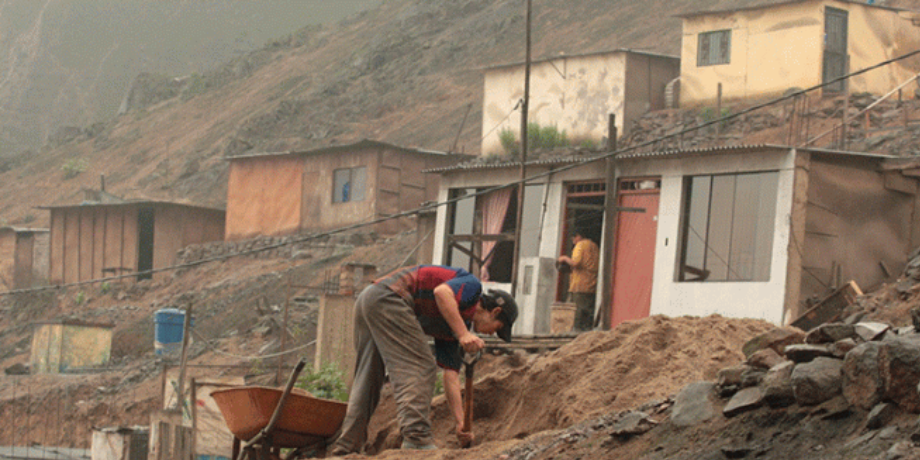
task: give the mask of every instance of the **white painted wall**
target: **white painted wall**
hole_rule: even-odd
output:
[[[650,315],[661,314],[671,316],[704,316],[715,314],[737,318],[758,318],[782,325],[787,270],[794,171],[794,152],[771,150],[749,154],[724,154],[659,160],[643,159],[619,162],[617,177],[661,176],[661,189]],[[678,261],[678,243],[680,236],[680,217],[683,176],[691,175],[752,172],[778,170],[777,205],[770,280],[765,282],[677,282],[675,274]]]
[[[560,253],[565,184],[570,182],[602,179],[604,174],[604,166],[598,167],[596,163],[551,175],[533,182],[546,184],[546,205],[540,236],[539,254],[537,258],[554,260]],[[556,278],[543,276],[539,281],[541,285],[534,287],[534,294],[525,296],[520,292],[514,293],[520,310],[519,315],[520,321],[516,322],[513,334],[526,334],[548,333],[549,322],[547,305],[551,305],[555,298]],[[447,201],[450,189],[465,188],[485,188],[516,181],[521,177],[517,166],[498,169],[466,170],[442,175],[438,200],[442,202]],[[448,206],[440,206],[437,211],[433,258],[433,264],[445,264],[444,254],[447,216]],[[510,284],[496,283],[484,283],[484,287],[496,287],[510,292]],[[545,167],[528,169],[528,177],[548,171]],[[518,291],[522,290],[524,286],[518,286]]]

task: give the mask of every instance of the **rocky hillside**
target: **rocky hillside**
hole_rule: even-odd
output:
[[[33,209],[37,205],[77,201],[80,187],[95,187],[104,173],[108,190],[120,195],[189,200],[201,204],[221,205],[226,192],[224,156],[250,151],[306,148],[367,138],[432,149],[448,150],[459,136],[457,150],[476,153],[481,135],[481,67],[523,59],[524,9],[519,0],[439,2],[394,0],[330,26],[309,27],[274,40],[259,50],[234,58],[212,71],[175,81],[166,69],[149,69],[131,90],[131,108],[124,114],[106,122],[89,124],[56,133],[51,144],[1,161],[0,172],[0,220],[17,224],[45,224],[46,215]],[[671,15],[701,8],[745,6],[757,0],[665,1],[631,2],[623,1],[580,0],[567,2],[534,1],[534,58],[625,47],[676,54],[680,38],[680,21]],[[66,180],[62,167],[81,174]],[[11,73],[24,82],[30,76]]]
[[[163,1],[127,0],[6,0],[0,3],[0,108],[0,156],[37,147],[61,127],[82,126],[112,119],[135,78],[143,72],[173,77],[203,72],[308,25],[337,21],[347,15],[376,4],[379,0],[353,0],[330,2],[319,0],[278,0],[267,2],[248,0]]]

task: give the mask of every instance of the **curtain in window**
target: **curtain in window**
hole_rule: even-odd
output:
[[[500,234],[507,212],[512,195],[516,189],[513,188],[506,188],[489,193],[482,198],[483,224],[483,235],[489,235]],[[494,241],[482,242],[482,254],[485,259],[481,268],[480,276],[483,281],[489,280],[488,268],[492,260],[492,252],[497,242]]]

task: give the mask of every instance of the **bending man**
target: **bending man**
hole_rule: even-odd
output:
[[[401,268],[379,279],[361,292],[355,304],[355,342],[357,354],[355,376],[343,425],[331,451],[332,456],[361,451],[366,441],[368,422],[379,401],[380,391],[388,375],[393,386],[404,449],[435,449],[431,432],[430,409],[438,365],[444,369],[444,388],[450,409],[457,422],[456,435],[460,441],[472,442],[474,434],[462,430],[463,413],[458,372],[462,364],[462,351],[474,353],[484,348],[484,341],[469,330],[470,323],[475,333],[496,334],[505,341],[510,341],[512,325],[517,315],[517,307],[513,298],[503,291],[491,290],[484,295],[479,280],[463,269],[442,266],[425,265]],[[427,336],[434,337],[434,355],[430,350]]]

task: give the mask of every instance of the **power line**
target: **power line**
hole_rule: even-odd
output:
[[[343,227],[324,232],[306,235],[286,241],[232,253],[220,255],[191,262],[108,277],[83,281],[0,292],[0,296],[47,291],[113,281],[194,267],[235,257],[248,255],[335,235],[432,210],[458,202],[541,179],[557,173],[579,168],[601,160],[614,159],[624,154],[693,132],[697,131],[717,123],[721,123],[825,87],[920,54],[920,49],[841,76],[820,84],[782,96],[773,99],[716,119],[666,135],[617,150],[574,161],[570,164],[558,167],[501,185],[486,188],[457,197],[438,202],[427,203],[417,208]],[[520,101],[505,118],[520,106]]]

